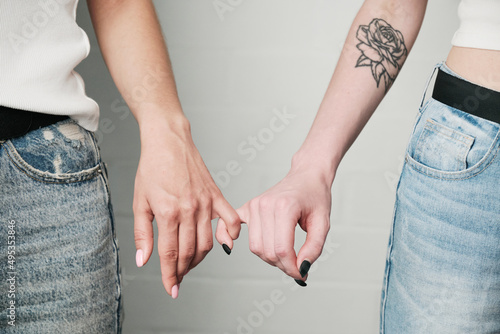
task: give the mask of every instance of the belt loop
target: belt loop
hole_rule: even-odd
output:
[[[431,81],[436,71],[439,67],[441,67],[444,62],[439,62],[439,63],[435,65],[431,74],[428,79],[423,92],[419,109],[421,109],[422,108],[425,101],[426,94],[429,87]]]

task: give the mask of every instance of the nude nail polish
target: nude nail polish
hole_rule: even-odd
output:
[[[172,297],[173,299],[177,299],[178,297],[179,291],[179,287],[178,285],[174,285],[172,288]]]
[[[143,256],[143,252],[140,248],[136,253],[136,263],[137,267],[142,267],[144,263]]]

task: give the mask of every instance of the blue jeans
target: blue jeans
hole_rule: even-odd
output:
[[[119,333],[121,325],[121,295],[118,250],[110,201],[105,166],[101,161],[98,148],[92,134],[70,119],[33,131],[22,137],[0,142],[0,333]]]
[[[381,303],[381,317],[380,332],[386,334],[459,334],[500,333],[500,125],[471,115],[441,103],[431,98],[420,108],[416,124],[407,149],[406,158],[397,190],[393,224],[390,238]],[[448,73],[456,75],[442,63],[441,69]]]

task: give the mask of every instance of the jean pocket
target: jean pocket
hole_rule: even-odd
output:
[[[428,167],[443,171],[451,172],[465,170],[467,167],[467,157],[475,138],[439,123],[432,119],[427,119],[421,135],[416,143],[413,155],[413,159]]]
[[[406,155],[406,162],[410,168],[430,177],[451,180],[458,180],[470,178],[484,171],[497,156],[500,150],[500,125],[466,113],[437,101],[432,99],[420,116],[411,136]]]
[[[39,129],[30,132],[24,136],[6,141],[4,146],[13,164],[25,174],[35,180],[51,183],[68,183],[84,181],[95,177],[101,173],[100,159],[98,150],[93,134],[82,128],[72,120],[65,120],[55,124]]]

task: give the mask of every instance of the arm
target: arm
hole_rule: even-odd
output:
[[[283,180],[260,196],[253,199],[237,210],[242,220],[248,224],[250,248],[257,255],[270,264],[276,266],[295,279],[304,279],[310,266],[320,255],[328,232],[331,204],[331,188],[338,165],[389,89],[397,76],[418,34],[425,12],[427,0],[366,0],[353,22],[334,73],[311,129],[305,141],[293,158],[291,170]],[[308,234],[305,243],[296,256],[294,249],[294,234],[297,223]],[[219,242],[226,242],[229,237],[224,226],[219,225],[216,236]]]
[[[184,115],[178,98],[168,54],[154,8],[151,0],[118,0],[112,1],[88,0],[89,10],[104,59],[117,86],[139,124],[141,141],[141,155],[135,182],[134,197],[134,230],[137,253],[136,260],[139,267],[145,264],[151,256],[154,241],[152,222],[155,217],[158,227],[158,249],[160,257],[163,284],[168,293],[176,298],[179,285],[187,271],[196,266],[210,250],[213,244],[211,219],[223,216],[231,236],[237,238],[240,228],[240,221],[235,211],[224,198],[214,182],[192,140],[189,123]]]

